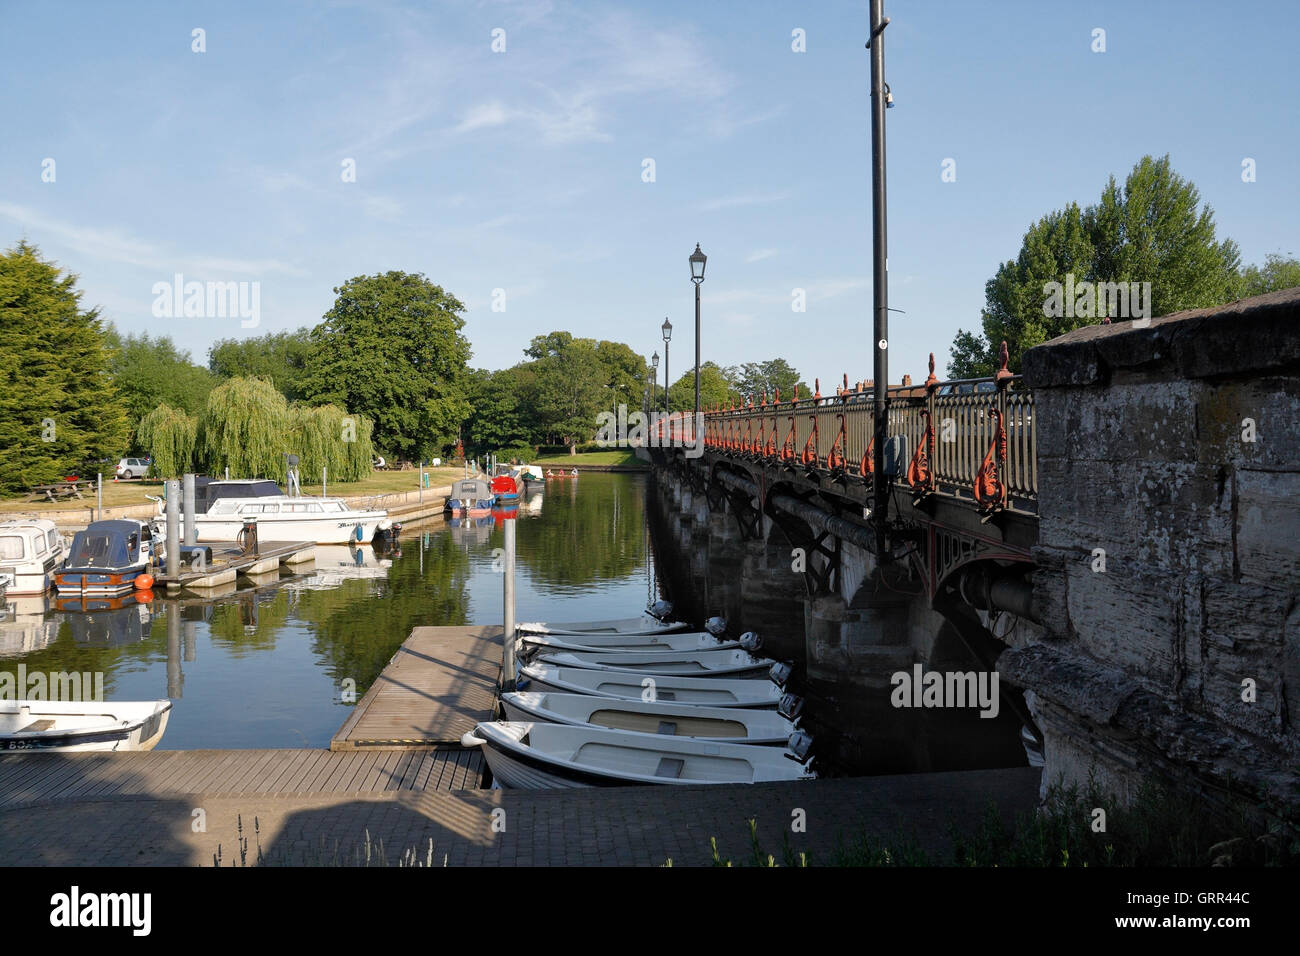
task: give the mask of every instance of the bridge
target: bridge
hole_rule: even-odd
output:
[[[1124,797],[1151,775],[1231,808],[1258,804],[1291,820],[1300,815],[1297,717],[1300,709],[1300,407],[1300,289],[1155,319],[1146,328],[1127,322],[1083,328],[1026,352],[1023,377],[1002,369],[988,378],[942,382],[934,376],[888,388],[884,473],[873,469],[875,410],[869,385],[842,383],[832,394],[749,396],[741,403],[659,420],[642,455],[654,463],[661,506],[679,545],[684,587],[746,626],[771,634],[768,652],[791,658],[814,698],[820,693],[876,729],[898,720],[885,701],[891,675],[915,665],[1001,674],[1008,731],[1026,727],[1046,754],[1046,778],[1085,781],[1090,771]],[[874,513],[876,482],[883,483],[888,507],[882,523]],[[862,757],[883,752],[862,733]]]

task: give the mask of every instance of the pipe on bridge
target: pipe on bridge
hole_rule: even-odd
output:
[[[776,494],[767,499],[773,508],[804,521],[815,530],[828,533],[862,547],[870,553],[875,550],[875,538],[871,530],[816,506],[806,501],[787,494]],[[717,480],[726,487],[756,499],[759,494],[758,486],[753,482],[733,473],[721,471],[716,473]]]

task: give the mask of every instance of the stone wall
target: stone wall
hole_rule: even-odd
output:
[[[1026,352],[1023,374],[1035,394],[1040,523],[1035,598],[1045,632],[1042,640],[1005,652],[998,662],[1003,676],[1030,690],[1047,746],[1047,778],[1083,779],[1093,769],[1123,796],[1148,774],[1181,782],[1229,805],[1262,800],[1287,817],[1300,815],[1300,428],[1300,288],[1154,320],[1145,329],[1128,322],[1080,329]]]

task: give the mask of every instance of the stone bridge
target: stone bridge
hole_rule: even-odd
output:
[[[1300,288],[1153,320],[1084,327],[1025,353],[1023,375],[948,382],[935,380],[890,388],[884,475],[873,474],[874,411],[868,390],[845,383],[830,396],[770,396],[703,415],[703,454],[676,447],[692,433],[690,417],[663,421],[642,454],[654,463],[664,528],[680,547],[660,560],[677,579],[673,592],[764,634],[769,654],[793,659],[812,696],[859,729],[840,740],[841,757],[858,769],[959,767],[963,759],[1022,761],[1021,728],[1045,754],[1045,780],[1083,781],[1091,771],[1123,797],[1149,776],[1198,792],[1225,807],[1262,806],[1293,820],[1300,814],[1300,603]],[[894,676],[918,665],[925,671],[997,673],[1002,711],[994,721],[955,712],[921,726],[889,701]],[[889,505],[882,522],[872,511],[875,480],[884,481]]]

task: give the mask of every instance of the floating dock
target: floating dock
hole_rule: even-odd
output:
[[[260,544],[256,554],[244,554],[233,542],[225,543],[202,543],[212,549],[213,561],[202,568],[192,568],[182,563],[183,570],[175,577],[162,573],[155,576],[155,583],[169,589],[182,588],[197,590],[214,588],[234,582],[239,575],[254,576],[277,571],[281,564],[292,566],[314,559],[314,542],[265,542]]]
[[[501,626],[461,626],[415,628],[329,743],[332,751],[384,749],[391,750],[426,750],[461,749],[461,736],[481,721],[493,719],[502,661]]]

